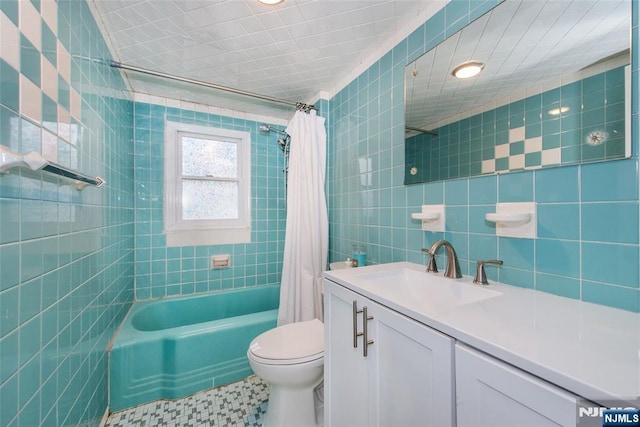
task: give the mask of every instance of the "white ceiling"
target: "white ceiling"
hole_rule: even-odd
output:
[[[551,0],[545,1],[507,0],[409,65],[405,70],[407,106],[406,111],[406,122],[408,126],[429,130],[487,110],[570,82],[606,69],[607,64],[600,64],[587,70],[583,69],[605,58],[626,51],[627,55],[609,61],[610,67],[629,64],[631,0]],[[484,70],[476,77],[462,80],[451,77],[451,70],[460,64],[474,59],[485,64]]]
[[[446,4],[447,0],[289,0],[277,6],[265,6],[254,0],[92,0],[92,8],[109,44],[115,59],[121,63],[298,102],[312,103],[321,94],[332,96],[380,57]],[[294,111],[291,107],[133,72],[124,72],[134,93],[148,94],[283,119],[291,117]]]

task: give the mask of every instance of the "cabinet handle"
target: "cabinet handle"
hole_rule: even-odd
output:
[[[363,335],[363,333],[362,332],[358,333],[357,330],[357,315],[362,312],[362,310],[358,310],[357,307],[357,302],[355,299],[353,302],[353,347],[357,349],[357,341],[358,337]]]
[[[363,316],[363,357],[367,357],[368,353],[368,346],[374,343],[374,340],[368,340],[368,321],[373,319],[373,316],[368,316],[367,311],[367,307],[363,306],[362,310]]]

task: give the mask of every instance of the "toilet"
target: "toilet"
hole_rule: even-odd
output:
[[[322,383],[324,367],[324,338],[323,323],[317,319],[289,324],[277,327],[261,334],[252,341],[247,352],[250,365],[256,375],[269,384],[270,390],[268,406],[263,425],[265,427],[315,427],[319,424],[316,419],[315,398],[315,389]]]

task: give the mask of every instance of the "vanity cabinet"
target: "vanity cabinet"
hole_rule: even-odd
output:
[[[554,385],[466,345],[425,325],[331,281],[324,280],[325,306],[325,425],[329,427],[390,426],[478,427],[545,426],[574,426],[580,421],[577,417],[579,404],[585,405],[585,400]]]
[[[455,367],[457,407],[457,427],[497,427],[528,426],[535,427],[558,426],[577,426],[578,405],[582,400],[570,393],[483,353],[459,343],[455,347]]]
[[[326,279],[324,283],[325,310],[325,425],[333,427],[380,426],[426,426],[445,427],[454,425],[453,358],[454,340],[449,337]]]
[[[334,427],[353,426],[456,426],[463,427],[536,426],[602,426],[602,405],[611,405],[616,396],[627,396],[613,406],[637,407],[640,386],[638,382],[640,343],[637,314],[516,287],[495,283],[489,289],[474,285],[469,277],[453,280],[425,273],[422,265],[402,262],[325,272],[325,425]]]

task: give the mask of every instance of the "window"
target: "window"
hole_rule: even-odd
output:
[[[250,205],[250,134],[245,132],[168,122],[165,129],[164,220],[164,232],[167,237],[167,246],[204,245],[249,242],[251,230]]]

